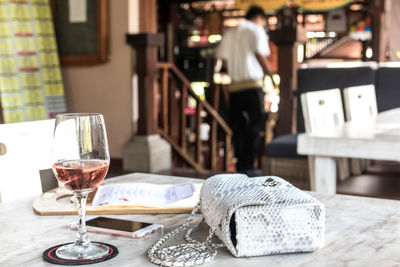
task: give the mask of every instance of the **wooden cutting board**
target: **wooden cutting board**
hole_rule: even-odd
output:
[[[190,213],[199,200],[199,193],[203,180],[179,177],[159,175],[139,173],[134,173],[104,180],[104,184],[139,182],[162,184],[177,184],[188,181],[192,181],[195,186],[195,193],[191,198],[184,200],[184,205],[179,206],[180,201],[161,207],[150,207],[121,205],[112,205],[93,207],[90,206],[91,202],[91,198],[89,197],[87,209],[86,213],[99,215],[108,214],[142,214],[165,213]],[[71,201],[72,194],[55,189],[54,189],[44,193],[35,199],[33,203],[33,209],[36,214],[41,215],[73,215],[78,213],[74,203]]]

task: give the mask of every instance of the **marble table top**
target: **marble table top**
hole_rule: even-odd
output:
[[[300,134],[298,137],[297,152],[303,155],[325,156],[332,157],[344,157],[368,159],[385,160],[400,161],[400,108],[395,108],[378,114],[374,121],[356,122],[348,121],[342,126],[324,131]]]
[[[216,261],[205,266],[232,267],[255,266],[330,266],[334,267],[343,266],[400,266],[400,201],[387,200],[339,195],[329,195],[310,193],[326,205],[326,246],[317,252],[246,258],[234,258],[225,248],[219,249]],[[37,216],[32,210],[33,197],[19,201],[0,204],[0,266],[55,266],[42,260],[41,255],[46,248],[62,243],[71,242],[75,237],[75,232],[67,228],[67,224],[75,220],[76,216]],[[113,259],[96,266],[156,266],[149,262],[145,254],[147,249],[160,237],[160,232],[142,239],[133,239],[99,234],[89,233],[90,239],[94,241],[108,242],[118,247],[120,254]],[[187,215],[166,214],[144,215],[109,215],[113,217],[165,224],[165,232],[183,223]],[[184,178],[138,173],[127,175],[130,179],[135,178],[138,182],[173,183],[178,183],[188,179]],[[197,235],[205,236],[205,226]]]

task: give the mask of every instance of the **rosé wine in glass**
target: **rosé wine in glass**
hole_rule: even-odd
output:
[[[60,161],[59,163],[55,163],[53,166],[54,173],[58,180],[69,190],[92,190],[98,187],[98,186],[103,180],[107,173],[110,164],[106,161],[100,160],[70,160],[68,161]]]

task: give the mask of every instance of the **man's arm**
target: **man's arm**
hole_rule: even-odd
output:
[[[261,66],[263,70],[265,76],[267,75],[271,77],[272,82],[275,88],[276,86],[276,85],[274,81],[273,77],[267,65],[265,58],[256,52],[255,51],[255,55],[257,59],[257,60]]]

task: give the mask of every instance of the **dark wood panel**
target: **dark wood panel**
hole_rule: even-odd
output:
[[[87,1],[87,9],[88,18],[87,22],[81,23],[69,23],[68,1],[62,1],[50,0],[51,7],[53,15],[60,57],[60,63],[64,66],[84,66],[100,64],[107,62],[109,58],[109,0],[103,0]]]

